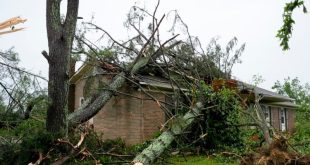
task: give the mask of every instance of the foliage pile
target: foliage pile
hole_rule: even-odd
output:
[[[119,139],[111,140],[102,140],[102,136],[90,129],[84,127],[69,133],[68,138],[61,138],[61,135],[57,135],[47,132],[42,124],[37,121],[29,119],[28,121],[22,124],[13,132],[18,133],[17,136],[7,136],[5,137],[1,136],[0,145],[0,159],[1,163],[10,165],[11,164],[25,164],[39,162],[49,164],[57,162],[62,162],[61,164],[65,162],[71,164],[84,164],[107,163],[114,163],[118,164],[123,163],[129,163],[137,153],[141,152],[149,143],[148,142],[138,145],[130,146],[126,146],[123,140]],[[76,148],[73,147],[80,142],[82,143]],[[85,131],[81,131],[82,128]]]
[[[47,104],[45,100],[42,100],[36,104],[31,112],[31,116],[29,119],[25,120],[23,116],[21,116],[19,112],[13,112],[3,111],[0,116],[3,118],[2,122],[8,124],[0,129],[0,161],[4,164],[25,164],[29,163],[29,160],[34,158],[32,157],[37,154],[37,152],[50,145],[47,141],[51,140],[45,132],[45,124],[44,120],[46,113],[45,109]]]
[[[240,122],[240,112],[242,109],[238,95],[235,91],[225,88],[224,88],[216,92],[212,92],[207,95],[208,104],[206,105],[207,110],[204,111],[203,115],[203,119],[208,136],[206,139],[206,148],[213,149],[217,148],[221,149],[225,149],[227,147],[241,147],[242,145],[241,134],[241,130],[237,126]]]
[[[238,95],[236,91],[227,88],[223,88],[218,91],[214,91],[211,86],[207,85],[203,82],[203,87],[202,92],[196,92],[197,97],[204,97],[207,102],[203,109],[201,114],[193,125],[189,128],[189,132],[177,139],[176,149],[186,152],[190,151],[190,152],[198,154],[203,153],[208,154],[217,153],[221,151],[228,150],[241,150],[243,146],[244,141],[242,129],[237,125],[240,123],[240,113],[242,109]],[[192,100],[195,101],[195,98]]]

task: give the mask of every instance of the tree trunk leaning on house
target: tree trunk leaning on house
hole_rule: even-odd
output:
[[[265,141],[267,146],[269,146],[271,144],[272,140],[270,133],[270,129],[267,124],[267,122],[265,118],[265,116],[259,102],[260,102],[261,98],[259,95],[255,94],[255,109],[258,120],[257,123],[259,126],[264,136]]]
[[[164,150],[171,144],[177,135],[181,134],[187,128],[192,124],[195,119],[200,113],[203,106],[203,102],[197,102],[194,107],[187,112],[182,118],[178,118],[171,124],[171,128],[162,133],[158,138],[153,141],[150,145],[139,154],[136,156],[132,162],[132,165],[138,165],[142,163],[143,165],[147,165],[153,162],[157,157],[161,155]]]
[[[124,71],[115,76],[112,81],[105,90],[101,91],[99,91],[99,93],[92,96],[84,102],[80,108],[72,113],[68,115],[68,121],[69,127],[74,127],[88,120],[99,112],[104,105],[108,102],[116,91],[124,85],[126,80],[126,76],[129,76],[124,72],[130,73],[131,77],[132,76],[136,73],[143,67],[147,65],[149,61],[153,58],[156,58],[162,54],[164,50],[169,50],[180,43],[181,42],[176,42],[166,47],[164,46],[167,44],[178,36],[179,35],[176,35],[162,44],[153,55],[145,57],[141,56],[138,56],[134,62],[128,70],[129,71]]]
[[[149,45],[149,41],[153,38],[165,15],[164,15],[159,22],[147,42],[146,42],[133,62],[126,70],[121,72],[113,78],[112,82],[108,85],[108,89],[102,90],[104,91],[99,91],[99,93],[92,96],[83,103],[80,108],[72,113],[68,117],[68,121],[69,127],[74,127],[81,123],[85,122],[98,113],[101,109],[111,98],[115,92],[125,84],[126,76],[130,76],[133,77],[140,69],[148,64],[151,59],[155,59],[161,55],[162,55],[163,51],[172,49],[172,48],[180,43],[179,41],[172,44],[166,47],[165,47],[169,42],[174,40],[178,35],[176,35],[166,41],[151,55],[147,56],[143,54],[143,50]]]
[[[69,68],[70,54],[75,31],[78,12],[79,0],[68,0],[67,7],[67,11],[65,19],[63,22],[61,21],[60,10],[60,6],[61,0],[46,0],[46,21],[48,41],[49,50],[49,54],[43,50],[42,54],[47,60],[49,64],[49,73],[48,94],[48,98],[49,103],[46,122],[46,127],[48,131],[56,133],[60,133],[67,130],[67,107],[68,85],[69,76],[68,74]]]

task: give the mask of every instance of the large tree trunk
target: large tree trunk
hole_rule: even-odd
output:
[[[75,126],[84,122],[88,120],[92,117],[96,115],[101,109],[111,98],[118,89],[119,89],[125,84],[126,76],[125,72],[121,72],[113,78],[112,82],[108,85],[108,90],[106,89],[102,91],[97,95],[97,94],[94,95],[90,98],[86,100],[80,108],[76,111],[70,114],[68,117],[69,126],[75,127]],[[145,66],[150,58],[140,58],[137,62],[133,64],[130,72],[132,75],[136,73],[139,69]]]
[[[255,109],[257,117],[259,122],[257,123],[259,126],[264,136],[264,140],[265,140],[267,146],[269,146],[271,144],[272,140],[270,133],[270,130],[267,124],[267,122],[265,118],[265,116],[259,102],[260,100],[259,96],[254,96],[256,97],[255,102]]]
[[[87,99],[79,109],[69,115],[68,118],[69,125],[70,127],[74,127],[88,120],[99,112],[102,107],[109,101],[115,92],[125,84],[125,74],[126,73],[122,72],[117,75],[114,78],[110,85],[109,83],[108,89],[110,90],[105,90],[100,92],[98,95],[96,94],[91,97],[92,98]]]
[[[47,113],[46,126],[47,130],[51,132],[57,133],[66,132],[67,127],[67,123],[66,119],[67,115],[67,108],[68,86],[69,74],[68,76],[70,55],[76,24],[78,9],[79,0],[68,0],[66,17],[64,22],[61,22],[60,13],[60,4],[61,0],[47,0],[46,7],[46,21],[48,40],[49,51],[49,55],[45,52],[41,52],[48,61],[49,65],[49,79],[48,90],[49,104]]]
[[[69,113],[71,113],[74,111],[75,91],[75,84],[69,84],[68,99],[68,109]],[[76,60],[71,57],[70,59],[69,70],[69,79],[75,74],[75,70]]]
[[[145,149],[139,154],[138,154],[132,162],[132,164],[139,164],[147,165],[153,162],[157,157],[161,155],[164,150],[168,147],[175,138],[175,136],[181,134],[185,129],[189,127],[200,113],[203,106],[203,102],[198,102],[194,107],[181,118],[177,119],[179,121],[174,121],[170,129],[162,133],[158,138],[153,141],[151,145]]]

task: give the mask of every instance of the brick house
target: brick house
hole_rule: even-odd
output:
[[[272,92],[262,88],[256,87],[253,86],[245,83],[239,82],[239,89],[242,96],[245,97],[250,98],[248,102],[250,108],[254,103],[255,94],[261,98],[259,102],[260,106],[262,109],[265,116],[266,122],[268,122],[268,126],[272,126],[275,130],[283,132],[294,132],[295,124],[295,110],[296,110],[298,106],[294,103],[294,99]]]
[[[143,142],[148,139],[152,138],[155,133],[159,131],[162,126],[165,122],[166,116],[164,112],[161,108],[158,102],[155,101],[138,88],[133,86],[134,85],[127,84],[106,104],[98,114],[88,121],[92,125],[96,131],[103,133],[103,139],[109,139],[122,138],[129,145]],[[84,65],[70,78],[70,91],[72,92],[69,99],[69,112],[79,108],[88,92],[92,93],[108,84],[112,80],[113,74],[109,73],[98,67],[93,67],[89,65]],[[143,90],[148,92],[154,98],[159,101],[165,101],[166,98],[163,92],[164,91],[169,93],[170,87],[166,80],[159,78],[155,78],[151,76],[141,76],[138,83],[143,87]],[[85,90],[85,86],[90,78],[91,76],[93,79],[92,86]]]
[[[88,121],[93,126],[96,131],[103,133],[103,139],[114,139],[120,137],[129,145],[140,143],[151,138],[157,132],[158,132],[166,120],[166,116],[164,112],[161,108],[158,102],[165,101],[169,101],[169,97],[167,97],[172,90],[171,84],[165,79],[152,76],[138,76],[139,81],[136,83],[143,87],[143,91],[130,83],[124,86],[102,109],[98,114]],[[68,103],[69,111],[73,111],[79,107],[87,96],[88,95],[93,93],[109,84],[115,74],[112,72],[108,72],[101,68],[90,65],[83,65],[70,79],[69,99]],[[261,104],[269,124],[279,130],[286,131],[292,131],[294,128],[294,110],[296,106],[291,99],[266,90],[255,86],[254,91],[264,96],[260,103]],[[249,95],[249,92],[252,87],[242,82],[239,90],[242,94]],[[153,98],[143,92],[144,90],[151,94]],[[154,97],[157,101],[153,101]]]

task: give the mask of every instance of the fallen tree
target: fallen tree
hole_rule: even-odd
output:
[[[187,97],[184,91],[180,90],[182,86],[190,86],[194,80],[209,79],[215,75],[207,72],[216,70],[218,76],[223,75],[228,78],[231,72],[231,68],[244,49],[244,45],[235,51],[233,56],[230,60],[231,51],[238,41],[234,38],[227,46],[228,51],[223,54],[219,53],[215,48],[208,54],[203,51],[197,51],[197,47],[201,49],[199,40],[190,36],[187,27],[177,14],[175,19],[181,22],[185,26],[187,30],[186,36],[189,41],[176,41],[175,38],[179,35],[174,35],[169,39],[162,43],[159,37],[159,27],[164,19],[165,15],[158,21],[155,16],[159,1],[152,15],[140,8],[134,7],[134,11],[141,11],[144,13],[138,16],[134,14],[128,20],[130,26],[138,33],[138,37],[136,36],[131,39],[125,44],[121,44],[113,39],[109,34],[102,29],[90,23],[88,24],[92,29],[103,31],[104,34],[108,34],[108,36],[113,43],[111,47],[117,45],[116,50],[122,49],[122,53],[128,56],[131,62],[126,62],[125,67],[120,68],[110,84],[103,90],[101,90],[86,100],[79,109],[68,115],[66,119],[69,127],[74,127],[88,120],[99,112],[103,107],[125,83],[126,79],[134,79],[135,75],[143,68],[151,64],[157,67],[170,80],[171,86],[176,86],[173,92],[177,93],[177,91]],[[133,162],[149,163],[155,160],[166,148],[174,140],[176,135],[182,134],[185,129],[189,127],[200,113],[200,108],[202,108],[204,100],[200,100],[194,105],[186,105],[189,110],[183,117],[176,119],[169,129],[162,134],[159,139],[155,140],[153,144],[135,158]],[[152,22],[148,27],[149,37],[146,37],[136,25],[134,19],[143,20],[139,17],[146,13],[151,17]],[[83,37],[78,39],[82,44],[87,46],[90,52],[97,54],[97,47],[93,49],[94,43],[87,44],[87,40]],[[45,52],[42,53],[46,58],[51,65],[50,55]],[[223,71],[215,66],[225,66]],[[179,74],[176,79],[170,74]],[[196,102],[187,98],[190,103]],[[214,61],[221,61],[216,65]],[[218,47],[215,41],[213,46]],[[74,12],[76,18],[77,11]],[[53,39],[53,34],[49,36]],[[179,105],[174,105],[178,108]],[[55,3],[54,1],[49,1]],[[221,57],[226,59],[221,59]],[[224,61],[225,63],[220,63]]]
[[[75,126],[86,121],[97,113],[124,84],[127,79],[134,78],[139,71],[146,66],[154,66],[163,73],[161,74],[169,80],[175,96],[182,92],[182,94],[190,104],[196,102],[188,97],[181,88],[186,87],[188,91],[200,88],[192,84],[201,79],[210,79],[212,76],[212,71],[217,73],[218,76],[225,75],[227,78],[230,74],[231,70],[226,69],[224,74],[218,69],[216,69],[214,62],[207,57],[212,54],[216,61],[221,60],[216,52],[207,52],[210,54],[201,54],[201,58],[195,55],[197,51],[196,46],[200,47],[200,45],[193,42],[175,41],[177,34],[163,43],[160,42],[158,29],[164,17],[162,17],[158,24],[154,15],[152,15],[153,22],[150,37],[146,37],[137,28],[133,28],[138,31],[139,36],[145,40],[144,44],[141,44],[139,40],[134,43],[126,45],[123,45],[116,41],[108,34],[113,43],[126,50],[136,55],[129,66],[115,76],[110,84],[102,91],[98,94],[92,96],[84,102],[82,106],[76,111],[69,115],[68,120],[70,126]],[[133,160],[133,163],[139,163],[148,164],[152,162],[175,140],[176,136],[182,134],[183,131],[194,123],[196,117],[200,115],[201,108],[205,106],[203,98],[200,98],[197,104],[191,105],[185,105],[189,111],[182,117],[173,120],[168,130],[163,132],[153,143]],[[79,38],[79,40],[89,48],[92,53],[96,55],[99,54],[94,45],[90,42],[83,41],[83,38]],[[226,48],[230,50],[236,45],[237,40],[233,39]],[[86,24],[97,30],[103,31],[106,35],[108,33],[97,26],[90,23]],[[224,54],[227,64],[229,60],[230,67],[234,64],[229,59],[229,54]],[[235,58],[239,57],[244,47],[243,45],[240,49],[237,49],[237,55],[233,57]],[[140,44],[141,48],[140,51],[134,47],[129,47],[134,44]],[[85,50],[79,50],[80,52],[84,52],[88,54],[88,57],[92,57],[92,54],[84,51]],[[192,40],[191,36],[187,33],[189,40]],[[180,109],[178,102],[175,108]],[[168,46],[166,46],[168,43],[174,41],[174,42]],[[213,41],[214,46],[219,46]],[[133,23],[129,25],[135,27]],[[233,61],[238,61],[235,59],[230,59]],[[156,38],[154,35],[158,33]],[[225,63],[218,65],[226,65]],[[159,103],[162,108],[163,106]]]
[[[112,82],[108,85],[108,90],[104,90],[102,91],[97,95],[93,95],[92,97],[85,101],[85,103],[76,111],[72,113],[68,116],[68,120],[69,126],[76,126],[88,120],[99,112],[104,105],[108,102],[116,91],[124,85],[126,79],[127,73],[130,73],[130,75],[133,75],[139,71],[139,70],[147,65],[151,59],[155,59],[163,53],[163,50],[169,50],[180,43],[181,42],[176,42],[166,47],[164,46],[167,44],[171,41],[175,39],[178,35],[175,35],[175,36],[171,38],[165,42],[159,47],[155,53],[149,56],[143,56],[143,51],[139,51],[141,52],[132,65],[128,71],[124,71],[120,73],[114,77]],[[149,40],[151,40],[154,36],[155,32],[154,33]],[[160,24],[159,22],[157,29],[156,27],[156,31],[157,30]],[[161,22],[164,17],[165,16],[163,16],[160,22]],[[148,42],[145,44],[149,44]]]
[[[157,157],[161,155],[164,150],[173,142],[177,135],[183,134],[181,133],[192,124],[195,119],[200,113],[204,103],[203,102],[199,102],[195,104],[193,108],[192,108],[182,117],[175,119],[171,126],[171,128],[165,131],[157,138],[145,149],[139,154],[136,156],[132,162],[133,165],[145,164],[146,165],[152,163]]]

